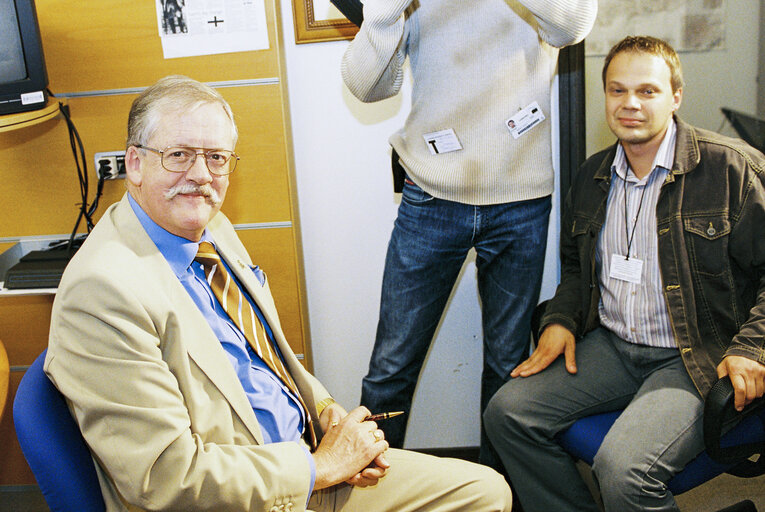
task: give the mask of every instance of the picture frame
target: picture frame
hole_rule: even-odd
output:
[[[327,0],[292,0],[295,31],[295,39],[297,44],[331,41],[352,39],[358,31],[358,27],[347,19]]]

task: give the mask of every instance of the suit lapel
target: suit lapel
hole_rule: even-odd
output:
[[[178,283],[180,290],[172,290],[177,297],[175,304],[178,304],[179,316],[189,320],[188,324],[192,332],[199,333],[195,336],[189,336],[186,342],[186,348],[189,356],[227,400],[233,409],[253,435],[259,444],[265,443],[255,415],[238,378],[219,341],[203,316],[199,311],[184,288]],[[185,310],[190,306],[188,311],[180,311]]]
[[[181,340],[190,357],[226,399],[259,444],[263,444],[264,440],[255,415],[238,378],[219,341],[209,325],[152,240],[146,233],[125,197],[115,213],[116,225],[128,227],[124,234],[128,243],[135,247],[137,252],[147,258],[146,267],[161,284],[171,297],[171,307],[184,322],[181,328]]]

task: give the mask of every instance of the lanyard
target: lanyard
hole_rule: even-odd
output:
[[[625,231],[627,238],[627,249],[626,260],[629,260],[631,246],[634,239],[637,223],[644,199],[646,189],[648,185],[644,185],[641,196],[631,234],[630,235],[629,228],[627,201],[627,182],[626,178],[627,174],[625,174],[625,179],[623,179],[624,189],[624,201],[625,223]]]

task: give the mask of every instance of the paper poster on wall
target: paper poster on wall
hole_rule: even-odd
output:
[[[725,50],[725,22],[726,0],[658,0],[647,2],[637,2],[633,0],[598,0],[598,15],[593,29],[585,41],[585,51],[588,56],[607,54],[611,46],[628,34],[639,35],[649,35],[661,38],[669,42],[678,52]]]
[[[162,42],[163,54],[166,59],[173,58],[236,52],[269,49],[264,0],[156,0],[156,4],[159,34]]]

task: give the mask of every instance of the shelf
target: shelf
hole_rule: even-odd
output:
[[[0,280],[0,297],[15,296],[45,295],[55,295],[57,291],[57,288],[36,288],[14,289],[8,289],[4,287],[4,282]]]
[[[0,132],[4,132],[23,128],[35,125],[44,122],[57,116],[60,109],[59,99],[50,99],[48,105],[38,110],[28,112],[24,112],[16,114],[9,114],[0,116]]]

